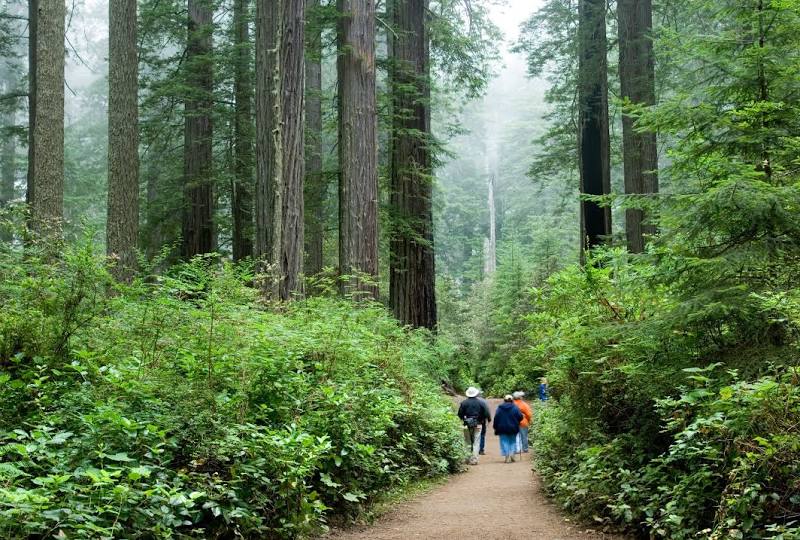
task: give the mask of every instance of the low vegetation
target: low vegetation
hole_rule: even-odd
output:
[[[404,331],[379,304],[359,304],[324,296],[274,307],[260,303],[247,268],[203,257],[121,287],[108,275],[103,258],[95,256],[91,239],[63,248],[17,250],[0,244],[0,411],[0,537],[293,538],[320,533],[331,519],[353,517],[391,488],[457,470],[463,453],[457,422],[446,399],[432,381],[442,377],[441,353],[427,332]]]

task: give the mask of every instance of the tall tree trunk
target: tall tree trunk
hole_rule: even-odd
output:
[[[487,277],[496,272],[497,264],[497,257],[496,253],[497,249],[497,226],[495,196],[495,176],[490,171],[488,179],[488,195],[487,204],[489,212],[489,236],[485,239],[484,248],[484,277]],[[489,170],[487,165],[487,171]]]
[[[187,54],[186,59],[188,95],[185,101],[184,180],[184,204],[182,226],[182,254],[186,259],[198,254],[213,252],[216,246],[213,218],[214,206],[212,164],[212,122],[211,118],[213,102],[212,11],[210,0],[188,0]]]
[[[4,135],[2,142],[2,150],[0,153],[0,158],[2,165],[0,168],[0,210],[7,206],[15,197],[16,165],[16,136],[10,131]],[[0,129],[4,128],[8,129],[14,126],[16,119],[15,113],[13,110],[2,116],[2,122],[0,122]],[[0,227],[0,241],[12,241],[12,236],[10,232]]]
[[[257,22],[257,146],[257,179],[256,254],[267,262],[273,278],[268,288],[275,297],[286,300],[302,292],[304,214],[303,201],[304,153],[304,28],[305,0],[258,1]]]
[[[253,133],[251,113],[252,92],[251,51],[249,32],[249,0],[234,0],[233,7],[234,40],[236,48],[235,55],[234,89],[235,103],[234,126],[234,178],[232,194],[233,238],[233,260],[239,260],[253,255]]]
[[[352,276],[356,273],[366,274],[371,280],[378,280],[378,205],[376,83],[375,60],[375,6],[373,0],[338,0],[338,43],[339,51],[337,67],[339,98],[339,127],[338,142],[340,171],[339,194],[339,261],[341,275]],[[345,292],[359,290],[377,299],[378,286],[354,277],[344,287]]]
[[[390,300],[395,316],[405,325],[435,329],[437,321],[432,203],[431,133],[430,129],[429,42],[426,20],[427,0],[393,0],[392,11],[394,32],[391,47],[392,57],[391,76],[393,103],[391,146],[391,209],[394,222],[390,245]]]
[[[322,143],[322,92],[321,69],[322,43],[321,26],[317,24],[313,26],[313,33],[307,36],[307,54],[305,62],[306,76],[306,181],[304,190],[306,223],[305,227],[306,273],[311,276],[320,273],[324,265],[323,254],[325,223],[324,207],[327,190],[327,182],[323,174]],[[307,20],[312,19],[314,11],[318,9],[320,4],[319,0],[309,0],[307,7]]]
[[[652,30],[652,0],[618,0],[619,60],[619,72],[622,97],[637,105],[655,105],[655,73],[652,42],[650,34]],[[658,190],[658,179],[657,175],[658,161],[656,134],[651,132],[636,132],[634,118],[624,113],[622,120],[623,126],[623,153],[625,194],[655,194]],[[642,209],[628,208],[626,212],[626,232],[628,251],[638,254],[644,250],[644,236],[656,233],[655,225],[643,223],[645,215]]]
[[[65,4],[58,0],[34,0],[29,3],[30,36],[29,53],[31,79],[30,94],[30,129],[28,188],[27,198],[31,209],[31,220],[34,230],[46,234],[60,234],[63,217],[64,151],[64,66]]]
[[[579,127],[578,140],[581,193],[588,195],[604,195],[610,193],[610,156],[608,108],[606,19],[606,0],[579,0],[579,28],[578,53],[579,57],[578,92]],[[602,244],[611,233],[611,209],[592,201],[581,201],[581,255],[585,248]]]
[[[118,259],[112,271],[119,280],[130,281],[137,266],[136,251],[139,223],[139,167],[138,144],[138,63],[137,40],[137,0],[113,0],[109,5],[109,127],[108,161],[107,254]]]

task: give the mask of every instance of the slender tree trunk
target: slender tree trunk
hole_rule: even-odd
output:
[[[610,193],[610,159],[606,46],[606,0],[579,0],[579,79],[578,98],[579,120],[579,160],[581,193],[589,195],[604,195]],[[590,201],[581,201],[581,221],[582,255],[585,248],[600,245],[611,235],[611,209]]]
[[[31,38],[30,42],[31,104],[28,199],[31,210],[31,218],[33,229],[46,234],[60,234],[63,217],[64,149],[64,63],[65,3],[58,0],[39,0],[30,3]]]
[[[488,193],[487,204],[489,212],[489,236],[485,239],[484,248],[484,277],[487,277],[496,272],[497,258],[496,252],[497,240],[496,242],[497,234],[496,225],[497,227],[495,196],[495,178],[494,174],[490,173],[488,179]]]
[[[2,164],[0,168],[0,210],[7,206],[15,197],[16,163],[16,136],[11,133],[7,133],[3,139],[0,157]],[[14,111],[13,110],[8,113],[3,115],[3,120],[0,124],[0,128],[9,128],[14,126],[16,120]],[[0,227],[0,242],[5,241],[12,241],[12,236],[10,232]]]
[[[286,300],[302,292],[304,214],[303,209],[304,147],[304,28],[305,0],[284,0],[271,2],[259,0],[257,21],[257,177],[256,254],[266,262],[273,275],[268,289],[275,297]]]
[[[281,278],[281,271],[279,265],[282,216],[281,198],[283,194],[281,167],[282,154],[280,121],[281,117],[280,100],[280,67],[279,54],[281,7],[279,0],[257,0],[258,9],[257,20],[257,45],[256,121],[257,189],[256,241],[255,254],[266,265],[269,276],[265,288],[272,297],[278,297]]]
[[[619,60],[619,72],[622,97],[629,99],[631,103],[642,105],[655,105],[655,75],[652,40],[650,34],[652,30],[652,9],[651,0],[618,0]],[[634,195],[656,193],[658,189],[658,179],[657,175],[658,161],[656,134],[651,132],[636,132],[634,118],[623,114],[623,152],[625,193]],[[656,233],[654,225],[644,223],[645,215],[642,209],[628,208],[626,212],[626,232],[628,251],[638,254],[644,250],[644,236]]]
[[[339,194],[339,251],[340,271],[342,275],[352,276],[356,273],[366,274],[370,279],[377,280],[378,272],[378,209],[375,44],[375,6],[373,0],[338,0],[338,41],[339,53],[337,67],[339,98],[339,133],[338,140],[340,171]],[[354,278],[344,285],[344,292],[359,290],[377,299],[378,285]]]
[[[327,190],[327,183],[323,171],[322,146],[322,88],[321,73],[322,39],[320,26],[316,24],[312,34],[307,35],[307,56],[305,61],[306,77],[306,157],[305,211],[306,223],[305,248],[307,257],[305,266],[307,275],[314,275],[320,273],[324,267],[323,255],[325,220],[324,206]],[[307,7],[307,19],[311,19],[311,15],[320,5],[319,0],[309,0]]]
[[[137,266],[136,251],[139,221],[138,98],[137,4],[136,0],[113,0],[109,5],[109,125],[108,164],[109,168],[107,218],[107,254],[118,259],[112,271],[119,280],[130,281]]]
[[[234,126],[234,178],[232,194],[233,238],[233,260],[239,260],[253,255],[253,133],[251,111],[252,94],[251,51],[248,21],[250,0],[234,0],[233,8],[234,39],[236,48],[235,57],[234,89],[235,103]]]
[[[429,43],[426,20],[427,0],[393,0],[392,15],[394,32],[391,46],[392,58],[391,74],[393,105],[391,144],[391,206],[394,223],[390,245],[390,300],[395,316],[405,325],[435,329],[437,321],[432,204],[432,171],[430,150],[431,138],[430,124]]]
[[[182,255],[186,258],[214,251],[216,245],[213,219],[214,207],[212,160],[212,137],[213,133],[211,116],[213,104],[212,9],[209,0],[188,0],[188,15],[186,68],[189,94],[185,101],[184,180],[184,204],[182,226]]]

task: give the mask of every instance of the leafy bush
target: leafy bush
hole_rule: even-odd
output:
[[[22,251],[7,245],[0,255],[0,411],[0,537],[47,537],[210,538],[221,537],[296,538],[319,532],[332,516],[353,516],[386,491],[412,481],[457,470],[463,453],[459,427],[447,399],[441,396],[429,368],[442,364],[428,334],[401,329],[382,307],[317,297],[274,309],[260,304],[247,269],[202,258],[123,287],[114,283],[86,241],[54,254],[39,253],[34,245]]]

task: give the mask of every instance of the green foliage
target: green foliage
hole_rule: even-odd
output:
[[[112,282],[102,258],[93,254],[91,237],[81,244],[39,251],[34,242],[23,252],[5,245],[0,256],[0,367],[0,536],[9,538],[50,536],[155,538],[200,537],[298,538],[319,533],[331,517],[354,516],[386,492],[414,481],[458,470],[464,446],[450,404],[430,382],[448,350],[431,346],[428,334],[405,331],[378,305],[355,306],[344,300],[319,297],[271,311],[260,304],[248,269],[201,258],[123,287]]]

